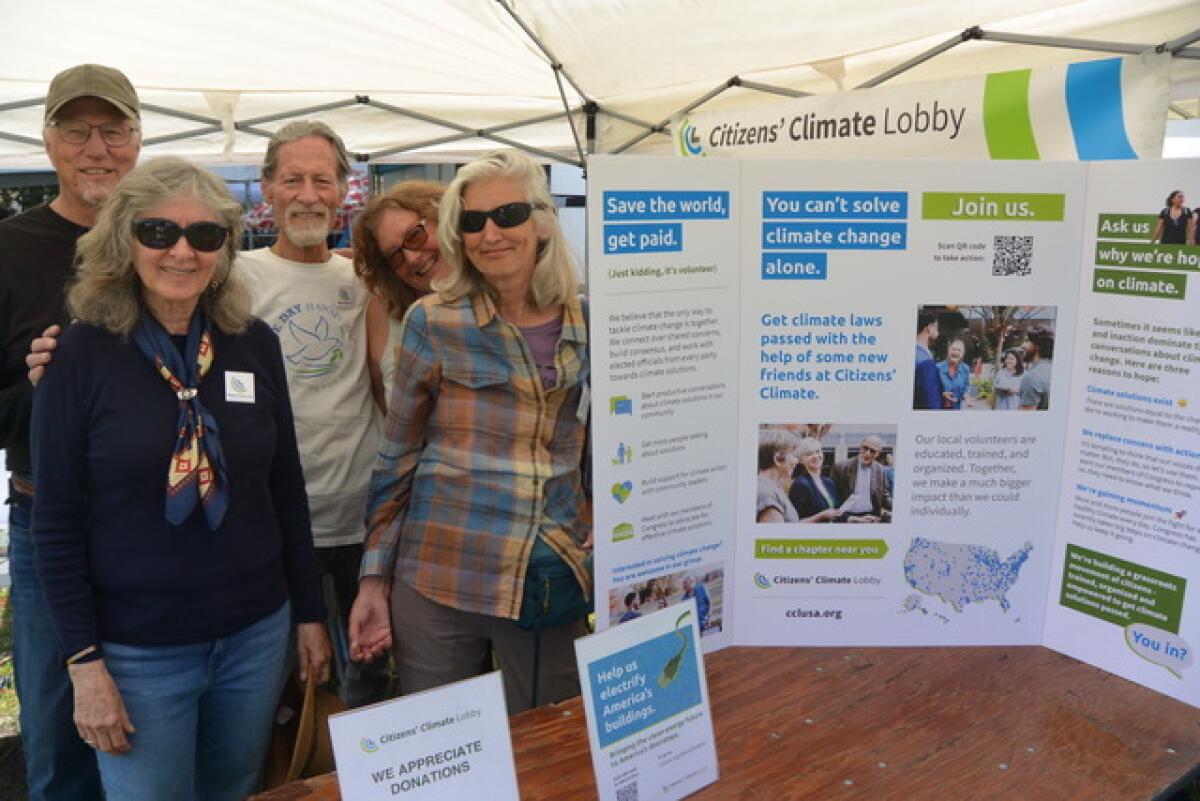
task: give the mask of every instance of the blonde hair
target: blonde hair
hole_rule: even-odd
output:
[[[133,264],[133,225],[139,215],[163,201],[183,197],[194,198],[205,205],[221,223],[229,227],[229,234],[219,253],[212,286],[204,291],[199,302],[213,324],[226,334],[243,331],[250,320],[250,300],[248,290],[232,269],[242,235],[241,206],[231,197],[223,180],[209,171],[177,157],[164,157],[149,161],[129,172],[102,205],[94,228],[79,239],[76,248],[77,276],[67,295],[68,308],[72,316],[125,338],[133,332],[141,313],[142,285]]]
[[[467,257],[463,247],[461,225],[464,192],[470,184],[497,179],[510,179],[522,188],[525,200],[533,205],[532,219],[539,238],[529,300],[534,309],[542,309],[563,303],[579,293],[580,281],[557,217],[544,170],[519,150],[491,151],[461,168],[443,195],[439,216],[439,240],[442,252],[450,267],[450,274],[435,289],[444,301],[452,301],[480,293],[494,294],[494,290]]]
[[[799,440],[798,451],[802,458],[814,452],[823,452],[823,448],[820,440],[812,437],[807,437]]]

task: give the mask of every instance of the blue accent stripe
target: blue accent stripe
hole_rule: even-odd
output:
[[[1121,57],[1068,64],[1065,89],[1067,108],[1079,160],[1134,159],[1138,158],[1128,139],[1124,124],[1121,79]]]

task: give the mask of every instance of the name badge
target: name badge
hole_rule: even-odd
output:
[[[254,404],[255,400],[255,375],[249,372],[225,371],[225,400],[229,402]]]
[[[337,286],[337,308],[340,310],[349,310],[354,308],[355,302],[354,290],[352,284],[346,284]]]

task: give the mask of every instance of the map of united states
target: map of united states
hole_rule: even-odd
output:
[[[1014,584],[1033,547],[1029,541],[1005,560],[994,549],[975,544],[948,543],[918,537],[914,539],[905,556],[904,567],[906,579],[913,588],[925,594],[936,596],[959,612],[968,604],[994,600],[1007,612],[1010,607],[1007,594]]]

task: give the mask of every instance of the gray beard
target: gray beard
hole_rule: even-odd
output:
[[[301,248],[316,246],[325,242],[331,228],[330,224],[326,222],[319,226],[300,226],[285,221],[282,230],[283,235],[294,245]]]

